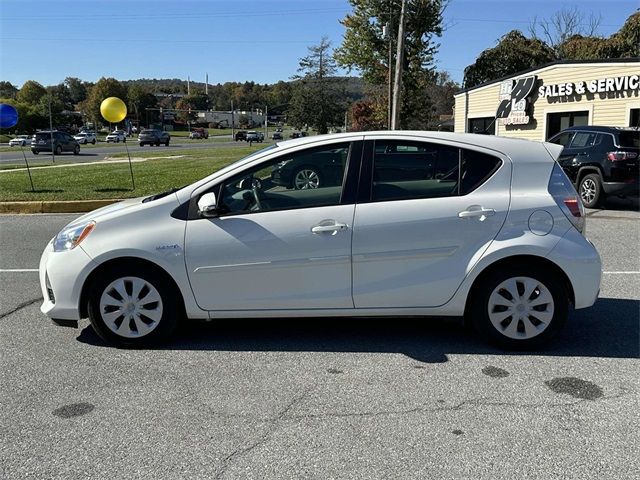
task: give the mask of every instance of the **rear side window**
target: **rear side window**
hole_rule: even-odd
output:
[[[577,132],[573,138],[571,143],[571,147],[589,147],[594,145],[597,134],[592,132]]]
[[[627,132],[619,132],[619,138],[618,142],[620,147],[635,148],[640,148],[640,131],[631,131]]]
[[[500,159],[483,153],[449,146],[423,142],[394,141],[376,141],[374,153],[372,195],[372,201],[384,201],[412,199],[448,197],[468,194],[484,183],[499,167],[502,163]]]

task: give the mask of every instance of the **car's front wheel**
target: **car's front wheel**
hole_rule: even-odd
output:
[[[118,267],[102,273],[90,287],[91,291],[88,308],[89,316],[92,326],[98,335],[106,341],[119,346],[139,346],[157,343],[167,339],[175,328],[180,310],[176,299],[178,295],[173,286],[159,274],[150,270],[142,269],[133,270],[122,267]]]
[[[559,332],[567,319],[568,311],[568,294],[564,285],[559,278],[547,269],[540,269],[524,265],[504,268],[495,271],[476,283],[475,290],[471,292],[472,297],[469,311],[473,325],[478,332],[491,342],[510,349],[527,349],[541,346],[546,343]]]
[[[599,175],[594,173],[586,175],[582,178],[578,187],[578,192],[586,208],[595,208],[600,205],[604,197],[602,190],[602,183]]]
[[[75,146],[73,151],[74,155],[79,155],[80,151],[80,145],[77,145]]]

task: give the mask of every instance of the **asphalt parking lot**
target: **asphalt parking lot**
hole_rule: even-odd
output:
[[[0,382],[0,478],[399,478],[539,479],[635,478],[640,470],[640,375],[640,213],[623,203],[612,210],[590,211],[586,233],[602,254],[604,273],[600,298],[593,308],[573,312],[561,336],[544,351],[521,353],[494,350],[465,331],[457,320],[416,319],[372,320],[234,320],[184,325],[172,346],[151,350],[119,350],[104,345],[84,320],[78,330],[53,326],[39,311],[41,297],[36,270],[43,246],[73,215],[0,216],[0,339],[2,364]]]

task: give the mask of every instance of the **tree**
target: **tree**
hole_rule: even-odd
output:
[[[564,8],[554,13],[551,17],[547,18],[539,19],[535,16],[529,26],[529,31],[531,38],[545,41],[547,45],[554,49],[558,58],[563,59],[567,58],[562,47],[567,40],[577,35],[589,37],[595,37],[602,19],[601,15],[596,16],[592,13],[587,17],[582,10],[575,6],[572,8]]]
[[[30,79],[29,81],[26,81],[17,93],[16,97],[19,102],[29,105],[35,105],[39,102],[42,97],[46,95],[46,89],[39,83]]]
[[[402,0],[349,0],[354,10],[340,22],[346,27],[343,44],[336,50],[336,60],[340,65],[349,69],[355,68],[359,70],[368,84],[380,87],[378,101],[384,103],[374,107],[376,111],[386,109],[388,95],[382,87],[386,86],[395,61],[396,49],[394,36],[397,31]],[[430,120],[431,109],[424,88],[431,82],[434,59],[438,46],[434,39],[443,33],[442,14],[449,0],[407,0],[403,70],[402,75],[404,91],[401,108],[401,127],[406,128],[410,122],[414,127],[425,128]],[[382,31],[386,25],[390,34],[385,38]]]
[[[135,117],[138,122],[140,122],[141,116],[145,113],[147,108],[155,108],[157,105],[157,97],[146,88],[138,84],[133,84],[129,87],[128,94],[128,107]]]
[[[344,109],[338,100],[341,95],[334,77],[337,70],[336,63],[331,54],[331,44],[327,38],[323,37],[319,44],[308,48],[309,54],[300,59],[298,73],[294,78],[299,80],[295,85],[288,112],[290,121],[299,127],[306,125],[313,127],[318,133],[323,134],[327,133],[330,126],[341,123],[341,119]]]
[[[95,119],[98,121],[102,120],[100,112],[100,105],[105,98],[112,97],[117,97],[121,99],[126,103],[127,99],[127,87],[117,80],[113,78],[108,78],[102,77],[90,90],[88,97],[82,104],[83,113],[85,113],[91,120]]]
[[[640,56],[640,12],[636,12],[630,16],[620,30],[607,39],[605,44],[602,48],[601,54],[606,58],[628,58]]]
[[[364,99],[356,102],[351,105],[350,112],[351,123],[350,127],[352,131],[365,131],[378,130],[384,127],[384,119],[381,120],[376,109],[376,103],[370,99]]]
[[[194,95],[186,96],[177,101],[176,106],[177,110],[194,110],[191,112],[178,112],[178,118],[184,122],[189,122],[194,120],[197,118],[197,114],[196,110],[207,110],[209,100],[207,96],[203,94],[196,94]]]
[[[527,69],[536,67],[555,60],[556,56],[554,50],[538,39],[528,39],[519,30],[513,30],[501,38],[495,47],[484,50],[472,65],[465,68],[464,75],[464,86],[468,88]]]
[[[69,98],[72,104],[76,105],[83,101],[87,98],[87,91],[89,84],[77,78],[73,77],[68,77],[64,80],[64,84],[68,91]]]
[[[0,81],[0,98],[7,99],[15,99],[18,92],[18,89],[14,85],[7,81]]]

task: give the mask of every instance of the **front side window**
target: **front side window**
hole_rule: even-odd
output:
[[[220,191],[219,210],[222,215],[337,205],[340,203],[344,179],[351,147],[349,142],[313,148],[282,155],[243,172],[224,182]]]
[[[571,145],[572,148],[589,147],[593,145],[595,141],[597,134],[593,132],[577,132],[573,138]]]

